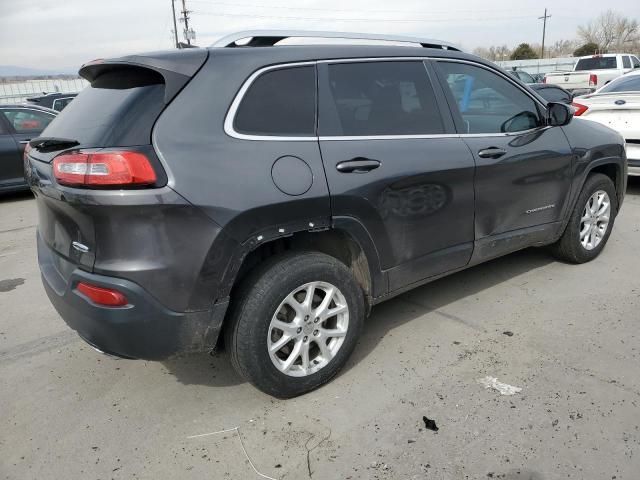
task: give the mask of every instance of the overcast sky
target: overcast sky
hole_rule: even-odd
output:
[[[310,29],[406,34],[412,34],[455,42],[470,51],[475,47],[502,44],[514,45],[523,42],[541,42],[542,21],[536,18],[543,15],[545,5],[538,0],[449,0],[445,3],[420,0],[187,0],[187,6],[191,11],[191,23],[197,34],[196,44],[208,45],[224,34],[240,30],[261,28]],[[171,0],[0,0],[0,64],[49,69],[70,69],[92,59],[144,51],[171,48]],[[547,29],[547,42],[574,38],[577,26],[586,23],[607,7],[633,18],[640,19],[640,1],[624,0],[563,0],[563,2],[547,2],[551,16]],[[175,4],[179,11],[181,0]]]

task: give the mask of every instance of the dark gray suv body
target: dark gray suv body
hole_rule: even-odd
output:
[[[621,136],[597,123],[573,120],[567,107],[548,103],[495,65],[452,49],[385,46],[304,46],[196,49],[126,57],[84,65],[80,72],[91,83],[34,142],[24,166],[39,209],[38,252],[46,292],[61,315],[85,340],[104,352],[132,358],[162,359],[179,353],[212,349],[224,330],[227,348],[238,371],[265,392],[284,397],[300,394],[329,380],[347,360],[370,306],[436,278],[526,247],[552,245],[561,258],[580,263],[596,257],[606,243],[625,192],[627,165]],[[133,173],[111,177],[123,165]]]

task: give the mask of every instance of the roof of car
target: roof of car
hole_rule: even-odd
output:
[[[44,111],[44,112],[56,114],[56,116],[59,112],[55,110],[38,105],[34,104],[0,104],[0,109],[15,108],[28,109]]]
[[[477,57],[459,51],[411,46],[385,45],[349,45],[327,44],[310,44],[308,45],[281,45],[269,47],[208,47],[210,54],[217,56],[235,55],[258,60],[265,64],[287,62],[326,60],[353,58],[418,57],[450,58],[474,60],[483,63],[489,63]]]

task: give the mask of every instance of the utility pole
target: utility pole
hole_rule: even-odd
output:
[[[177,27],[175,9],[175,0],[172,0],[172,15],[174,28],[173,30],[175,42],[175,46],[178,50],[179,44]]]
[[[182,16],[181,21],[184,22],[184,35],[187,45],[191,46],[191,39],[192,33],[189,28],[189,15],[190,11],[186,9],[186,0],[182,0],[182,7],[183,7],[181,12]]]
[[[552,15],[547,15],[547,8],[545,8],[544,15],[543,17],[538,17],[538,19],[543,19],[543,29],[542,40],[541,55],[541,59],[544,59],[544,51],[545,43],[546,31],[546,27],[547,19],[552,17],[550,16]]]

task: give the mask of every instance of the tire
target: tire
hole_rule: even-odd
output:
[[[331,256],[316,252],[292,252],[274,258],[261,265],[247,277],[232,298],[231,314],[225,327],[225,342],[232,364],[239,374],[263,392],[279,398],[291,398],[318,388],[333,378],[344,365],[354,349],[364,323],[365,309],[363,292],[346,266]],[[317,324],[314,312],[320,312],[322,305],[322,294],[330,291],[334,288],[327,312],[341,312],[326,319],[318,313]],[[291,341],[272,354],[269,347],[277,347],[279,341],[286,341],[285,335],[291,335]],[[284,373],[291,356],[295,355],[297,344],[302,352]],[[305,310],[304,301],[308,298],[314,298],[312,310]],[[309,352],[305,365],[304,348]],[[325,349],[321,352],[321,341],[325,341]],[[310,311],[312,319],[305,320]],[[331,334],[341,335],[334,339]]]
[[[566,228],[562,236],[552,247],[553,254],[559,259],[571,263],[579,264],[593,260],[601,253],[611,233],[617,213],[617,199],[615,187],[610,178],[602,174],[593,174],[588,177],[577,200]],[[610,206],[607,226],[597,245],[591,244],[590,247],[583,245],[581,238],[581,233],[589,223],[582,223],[583,214],[586,210],[587,204],[597,192],[605,192],[608,197]]]

